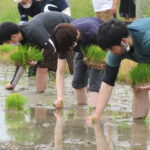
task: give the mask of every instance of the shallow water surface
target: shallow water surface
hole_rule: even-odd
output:
[[[65,108],[62,110],[56,110],[52,105],[55,99],[56,95],[56,91],[54,82],[50,83],[45,93],[39,94],[35,93],[34,82],[35,78],[27,78],[25,74],[14,91],[9,91],[5,90],[5,86],[10,80],[12,78],[14,67],[2,64],[0,64],[0,135],[0,150],[150,150],[150,140],[149,135],[150,131],[149,126],[149,117],[145,120],[133,121],[131,113],[132,107],[132,103],[133,95],[131,87],[127,85],[116,84],[116,86],[113,91],[113,94],[110,101],[100,122],[93,124],[87,124],[85,120],[86,120],[87,116],[91,114],[91,109],[87,106],[80,106],[76,105],[76,101],[71,86],[71,76],[66,75],[65,84],[65,96],[64,100],[65,104]],[[22,94],[28,98],[28,103],[24,112],[5,112],[5,100],[6,96],[13,92],[18,92]]]

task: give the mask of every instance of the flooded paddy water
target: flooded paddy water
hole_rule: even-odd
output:
[[[37,94],[35,91],[34,83],[35,79],[26,77],[26,75],[23,77],[14,91],[9,91],[5,90],[5,86],[11,79],[13,75],[14,71],[14,66],[2,64],[0,64],[0,150],[150,150],[150,132],[149,117],[145,120],[133,121],[131,111],[132,113],[132,103],[133,95],[131,87],[127,85],[116,84],[110,101],[100,122],[93,124],[87,124],[85,120],[91,113],[91,109],[87,106],[80,106],[76,105],[76,101],[71,86],[71,75],[66,76],[65,83],[65,95],[64,102],[65,108],[62,110],[56,110],[52,105],[55,99],[56,95],[55,82],[50,83],[48,88],[45,93]],[[14,92],[18,92],[27,97],[29,101],[28,102],[25,111],[16,113],[12,112],[5,112],[5,100],[6,96]]]

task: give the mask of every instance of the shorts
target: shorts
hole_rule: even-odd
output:
[[[83,62],[83,57],[82,53],[78,52],[76,52],[74,59],[74,71],[72,84],[73,88],[78,89],[83,88],[89,85],[88,90],[90,91],[99,92],[100,87],[102,80],[103,71],[97,69],[92,67],[87,66],[85,62]]]
[[[57,55],[58,54],[54,53],[51,55],[46,55],[44,56],[44,60],[43,61],[39,61],[38,63],[38,67],[43,68],[48,68],[49,71],[53,71],[56,72],[57,68]]]
[[[96,13],[96,17],[100,18],[102,20],[106,21],[113,18],[114,17],[110,9],[108,10],[97,12]]]

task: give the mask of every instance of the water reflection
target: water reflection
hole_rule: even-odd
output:
[[[131,129],[131,137],[132,143],[134,143],[132,147],[132,150],[150,150],[148,149],[149,141],[149,134],[150,136],[149,128],[148,124],[147,124],[144,122],[139,120],[139,121],[134,122],[134,123]]]
[[[106,133],[104,135],[104,128],[102,124],[103,123],[97,123],[99,122],[88,125],[92,128],[93,128],[96,140],[96,150],[110,150],[114,149],[112,147],[113,142],[112,144],[112,138],[110,138],[112,135],[112,127],[110,126],[105,127],[105,132],[106,130],[109,135],[107,136],[110,137],[107,139],[105,135]]]
[[[63,124],[62,111],[60,110],[56,110],[54,113],[56,120],[56,122],[54,130],[54,148],[58,150],[63,150]]]
[[[126,118],[121,117],[121,112],[120,117],[114,118],[109,117],[107,121],[97,123],[88,125],[85,123],[85,119],[88,113],[88,110],[81,107],[76,106],[64,109],[65,110],[57,110],[46,108],[43,106],[40,107],[33,107],[30,109],[30,113],[26,114],[20,113],[21,112],[15,113],[5,112],[5,125],[7,128],[7,133],[9,137],[9,140],[7,139],[2,143],[0,139],[0,149],[7,150],[12,148],[13,150],[22,148],[21,150],[27,149],[32,150],[36,149],[41,150],[50,150],[54,149],[61,150],[68,150],[72,149],[83,150],[118,150],[124,150],[128,149],[135,150],[148,150],[150,144],[149,131],[149,123],[146,123],[144,120],[135,122],[130,119],[129,116]]]
[[[132,120],[132,116],[131,112],[132,108],[132,99],[133,99],[130,86],[116,84],[116,91],[113,92],[114,96],[112,96],[109,106],[103,116],[103,122],[95,124],[90,125],[90,126],[86,124],[85,120],[89,113],[89,107],[83,107],[75,105],[75,100],[70,87],[68,88],[65,99],[65,105],[66,107],[62,110],[55,110],[51,105],[55,99],[56,91],[53,84],[49,87],[47,92],[42,94],[35,94],[33,80],[31,79],[26,82],[26,78],[22,86],[29,87],[21,90],[20,90],[19,86],[16,90],[29,98],[29,102],[27,108],[32,107],[28,113],[11,113],[5,112],[4,108],[5,104],[5,97],[12,92],[5,90],[5,80],[9,81],[13,70],[7,66],[3,65],[0,65],[0,72],[6,71],[2,68],[7,68],[7,74],[0,74],[0,115],[0,150],[58,150],[150,150],[149,125],[149,120],[145,121],[143,120],[135,122]],[[70,85],[70,79],[71,78],[67,77],[67,86]],[[37,104],[42,104],[41,106],[37,106]]]

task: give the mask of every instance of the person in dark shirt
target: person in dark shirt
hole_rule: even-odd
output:
[[[64,0],[15,0],[13,1],[18,3],[18,10],[20,14],[21,23],[23,23],[27,21],[28,21],[28,16],[33,17],[38,14],[42,12],[53,11],[63,12],[67,14],[68,15],[70,15],[70,9],[66,1]]]
[[[15,44],[19,42],[22,45],[35,46],[42,50],[43,49],[44,60],[40,62],[38,62],[37,66],[38,66],[36,74],[37,86],[36,84],[37,92],[42,92],[45,90],[48,80],[48,69],[53,70],[51,71],[56,71],[57,65],[57,59],[56,50],[52,40],[51,37],[52,32],[57,24],[66,22],[68,23],[72,21],[73,19],[69,16],[59,12],[46,12],[37,15],[34,17],[27,23],[23,25],[19,25],[19,26],[13,23],[9,22],[5,22],[0,25],[0,44],[6,43],[7,44]],[[9,85],[8,84],[6,88],[10,89],[14,89],[18,81],[21,76],[23,71],[23,67],[20,68],[17,70],[13,79]],[[35,62],[30,61],[32,62],[29,62],[29,65],[35,65]]]
[[[38,14],[42,12],[53,11],[63,12],[68,15],[70,16],[70,9],[68,5],[65,0],[14,0],[14,2],[18,2],[18,10],[20,14],[20,24],[22,24],[26,23],[29,19],[29,17],[33,17]],[[36,66],[30,66],[29,69],[28,76],[34,76],[36,73]]]
[[[84,48],[92,44],[97,44],[97,34],[99,26],[104,22],[98,18],[91,17],[88,17],[84,18],[76,19],[69,24],[65,23],[57,25],[55,29],[52,37],[55,45],[56,46],[56,50],[59,56],[56,75],[57,98],[55,102],[55,106],[58,108],[62,107],[63,93],[64,74],[66,61],[66,57],[68,56],[68,52],[72,50],[76,52],[74,59],[74,69],[72,85],[75,90],[76,97],[77,99],[77,103],[82,105],[87,104],[87,101],[88,100],[88,104],[92,105],[92,107],[96,107],[96,102],[101,82],[102,72],[102,71],[92,67],[90,67],[83,61],[83,57],[84,57],[81,51],[81,47]],[[89,95],[88,99],[87,98],[87,94],[88,78],[89,80],[89,85],[88,92],[89,90]]]
[[[98,32],[98,42],[101,48],[108,51],[106,62],[106,66],[100,91],[99,90],[98,103],[95,112],[89,117],[87,121],[91,122],[91,121],[99,119],[101,117],[104,110],[106,106],[109,101],[117,76],[121,62],[123,59],[127,59],[132,60],[138,63],[145,63],[150,64],[150,26],[147,24],[150,24],[150,18],[142,18],[144,19],[139,19],[127,26],[121,21],[114,19],[111,20],[101,25]],[[146,117],[147,113],[147,108],[144,108],[145,104],[140,106],[143,106],[138,108],[142,108],[137,111],[142,113],[137,114],[136,119],[138,118],[142,118]],[[148,85],[144,87],[140,87],[140,90],[148,90],[150,89],[150,85]],[[139,104],[135,103],[134,103],[133,107]],[[148,107],[149,110],[149,106],[145,106]]]

